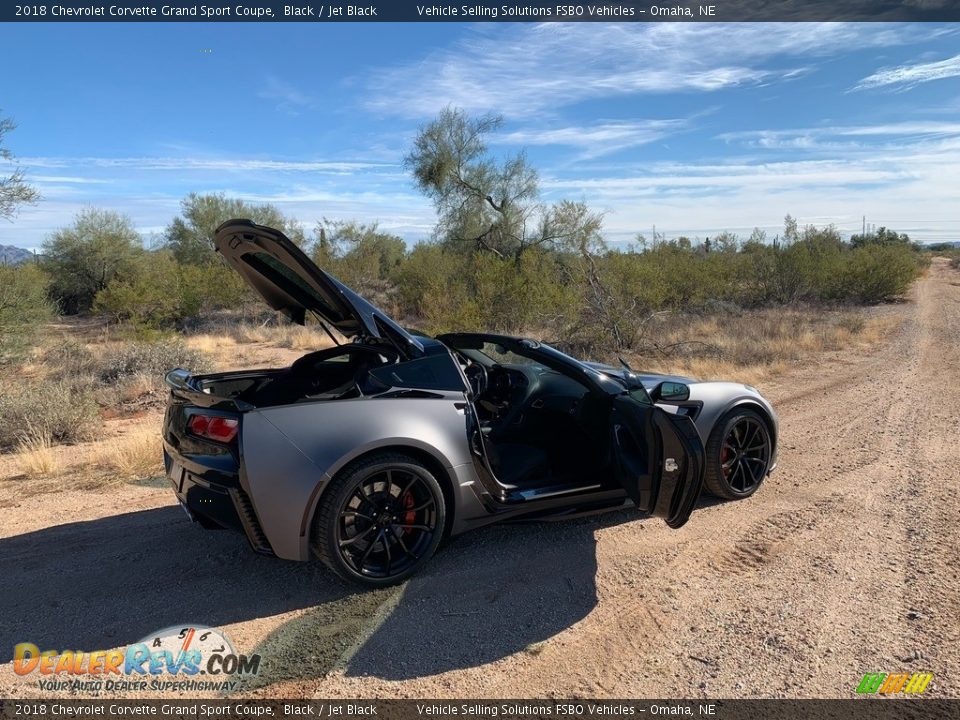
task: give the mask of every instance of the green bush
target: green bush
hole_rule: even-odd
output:
[[[124,279],[134,276],[144,252],[140,238],[130,217],[110,211],[88,208],[77,215],[73,225],[56,231],[43,245],[45,267],[51,275],[51,294],[66,315],[89,311],[93,303],[95,296],[115,279]]]
[[[146,253],[127,275],[115,278],[102,290],[97,293],[93,309],[108,316],[116,322],[127,323],[135,327],[155,330],[174,327],[205,312],[239,305],[250,291],[235,272],[219,261],[201,265],[180,265],[168,250]]]
[[[461,330],[476,330],[481,326],[483,319],[479,305],[471,295],[468,277],[468,258],[464,255],[447,250],[438,245],[422,243],[414,247],[399,270],[397,279],[401,315],[424,331],[430,333]]]
[[[906,293],[913,281],[918,275],[920,266],[914,251],[902,245],[865,245],[852,250],[846,257],[846,261],[842,275],[842,294],[844,299],[865,303],[876,303],[891,300]]]
[[[0,266],[0,365],[20,359],[33,342],[42,324],[53,317],[53,307],[47,297],[49,279],[45,273],[33,263],[28,263],[15,266]]]
[[[45,436],[56,442],[73,442],[92,439],[100,425],[99,410],[92,387],[64,380],[8,387],[0,396],[0,449],[10,450],[16,447],[19,442],[38,435]]]

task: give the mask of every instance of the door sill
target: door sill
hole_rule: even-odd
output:
[[[603,486],[598,482],[597,484],[582,486],[561,485],[555,486],[550,486],[511,493],[509,500],[517,500],[529,501],[564,495],[590,491],[599,489]]]

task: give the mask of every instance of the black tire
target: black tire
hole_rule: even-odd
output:
[[[347,466],[335,476],[323,494],[312,525],[312,549],[321,561],[342,579],[372,587],[383,587],[401,583],[420,569],[433,555],[442,538],[446,516],[443,492],[433,474],[418,460],[397,452],[390,451],[373,454]]]
[[[706,489],[715,496],[725,499],[735,500],[750,497],[761,485],[767,474],[771,457],[772,443],[769,424],[763,416],[751,409],[734,409],[720,419],[711,434],[706,447],[706,460],[707,466],[704,480]]]

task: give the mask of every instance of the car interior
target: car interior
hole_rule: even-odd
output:
[[[457,352],[471,387],[480,430],[473,442],[481,445],[496,479],[506,491],[542,495],[548,492],[563,492],[585,487],[594,487],[608,474],[598,470],[606,467],[610,461],[606,404],[578,381],[492,343],[484,343],[476,348],[458,348]]]
[[[264,407],[312,401],[346,399],[364,394],[373,394],[376,389],[382,390],[382,384],[376,382],[370,375],[371,370],[396,362],[398,358],[397,350],[387,346],[351,343],[309,353],[299,358],[288,368],[261,376],[258,382],[251,383],[233,396],[258,407]]]

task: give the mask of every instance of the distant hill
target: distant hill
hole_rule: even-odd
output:
[[[10,245],[0,245],[0,264],[13,265],[33,259],[33,252]]]

